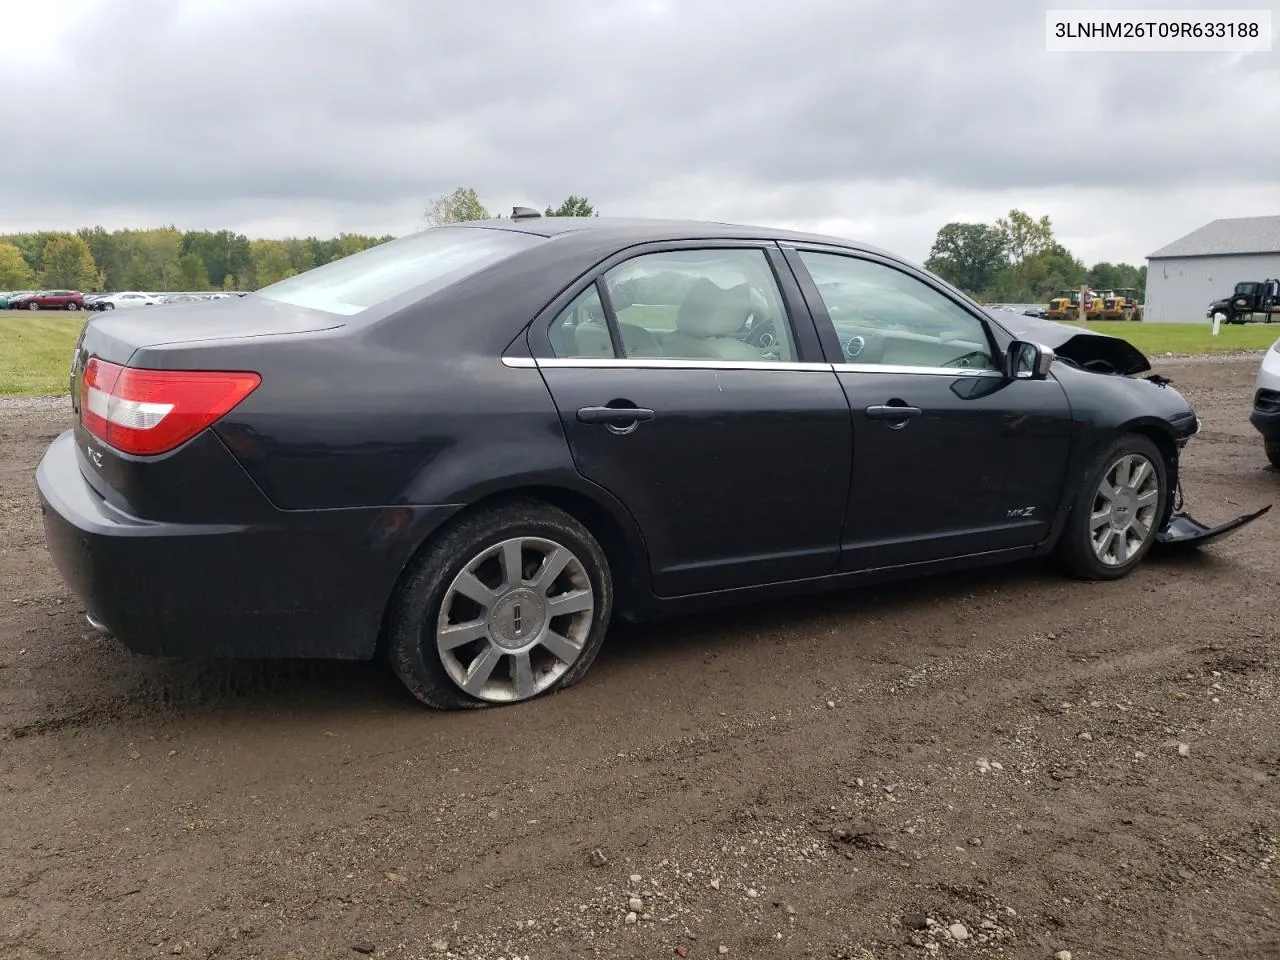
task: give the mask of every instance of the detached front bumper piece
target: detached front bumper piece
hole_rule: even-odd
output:
[[[1272,505],[1268,505],[1259,510],[1214,527],[1210,527],[1196,520],[1188,514],[1179,510],[1175,510],[1166,526],[1156,534],[1156,542],[1159,546],[1185,548],[1203,546],[1222,538],[1242,528],[1270,511]]]

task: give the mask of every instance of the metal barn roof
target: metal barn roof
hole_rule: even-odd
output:
[[[1244,254],[1280,253],[1280,215],[1258,217],[1218,219],[1163,247],[1148,255],[1148,259]]]

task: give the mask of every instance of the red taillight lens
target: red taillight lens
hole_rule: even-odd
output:
[[[81,422],[91,434],[114,448],[133,455],[156,455],[172,450],[218,420],[248,396],[261,382],[260,375],[251,372],[189,371],[164,371],[125,367],[93,357],[83,371],[81,397]]]

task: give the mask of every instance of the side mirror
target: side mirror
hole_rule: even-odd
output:
[[[1014,341],[1009,347],[1006,357],[1005,374],[1009,379],[1042,380],[1047,378],[1055,356],[1054,351],[1047,346],[1029,341]]]

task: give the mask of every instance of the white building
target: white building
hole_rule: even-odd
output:
[[[1153,322],[1207,322],[1206,313],[1210,302],[1229,296],[1238,282],[1280,278],[1280,219],[1279,215],[1216,220],[1148,255],[1148,270],[1146,287],[1145,320]]]

